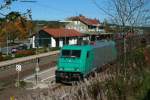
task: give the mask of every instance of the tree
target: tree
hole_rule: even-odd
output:
[[[7,16],[6,14],[5,21],[2,22],[1,27],[2,31],[1,29],[1,33],[0,35],[13,42],[14,42],[15,39],[24,39],[28,37],[31,30],[33,30],[33,26],[32,22],[26,19],[26,17],[22,16],[17,12],[13,12],[9,13]]]
[[[32,21],[28,20],[27,19],[25,16],[23,16],[17,12],[12,12],[8,14],[8,16],[7,14],[5,18],[1,20],[0,25],[1,28],[0,33],[0,46],[5,46],[3,45],[7,44],[7,56],[8,54],[8,47],[10,42],[13,42],[14,44],[15,39],[21,40],[24,39],[28,38],[30,34],[34,28],[33,23],[32,25]]]
[[[28,14],[30,19],[32,20],[31,15],[32,17],[31,12],[31,10],[27,10],[27,13],[23,14],[24,15],[23,17],[20,13],[16,12],[12,12],[7,15],[6,15],[2,13],[0,13],[0,15],[1,15],[5,18],[0,18],[0,30],[1,28],[0,33],[0,47],[6,44],[5,43],[6,41],[7,45],[7,56],[8,54],[8,40],[12,40],[14,43],[14,41],[16,38],[21,39],[22,39],[26,38],[28,34],[31,34],[32,29],[33,31],[33,26],[32,21],[27,20],[27,16],[26,18],[25,15]],[[17,0],[4,0],[4,3],[2,4],[0,4],[0,11],[5,8],[11,7],[9,6],[11,5],[13,1],[19,1]],[[33,0],[29,1],[25,1],[28,2],[35,2],[37,1],[32,1]]]
[[[137,53],[137,50],[133,51],[136,53],[134,55],[133,52],[128,54],[126,53],[126,33],[130,31],[130,32],[134,32],[134,28],[136,27],[143,26],[147,19],[149,15],[149,10],[147,10],[147,6],[150,1],[148,0],[106,0],[109,4],[104,3],[106,4],[104,5],[108,7],[103,7],[99,5],[96,1],[97,0],[92,0],[94,4],[98,7],[98,9],[104,12],[105,13],[110,17],[113,24],[117,24],[119,27],[119,29],[118,30],[123,33],[124,38],[123,39],[123,47],[124,45],[123,51],[124,49],[123,63],[119,64],[118,68],[114,71],[112,71],[116,73],[116,77],[114,78],[114,82],[119,82],[119,84],[115,84],[116,88],[118,88],[117,93],[122,94],[123,98],[118,100],[127,100],[126,95],[127,93],[125,88],[133,85],[131,84],[127,84],[133,82],[131,81],[136,79],[134,79],[134,75],[137,77],[140,77],[136,74],[134,74],[133,75],[134,71],[139,70],[135,73],[141,74],[141,77],[143,77],[144,70],[142,69],[143,65],[142,67],[139,62],[143,62],[141,61],[145,59],[141,56],[142,54],[141,50],[140,49]],[[136,83],[138,84],[138,80],[140,82],[137,78],[135,82]],[[137,44],[134,45],[138,45],[138,41],[136,41]],[[114,96],[114,91],[110,89],[112,91]],[[138,65],[136,64],[139,64],[139,68],[137,67]],[[132,68],[132,67],[136,67],[137,68]],[[131,73],[129,70],[131,70],[132,69]],[[128,40],[127,42],[129,42],[128,44],[130,43]],[[130,78],[133,80],[128,79]],[[122,88],[123,90],[119,89]],[[133,61],[131,59],[132,57]],[[120,72],[117,71],[120,70]],[[122,80],[121,81],[121,82],[118,81]],[[116,79],[119,78],[121,79]]]
[[[21,17],[21,14],[18,12],[11,12],[7,15],[6,16],[5,18],[10,21],[14,21],[20,17]]]
[[[95,1],[97,0],[92,0],[96,7],[100,10],[107,14],[111,19],[112,23],[115,24],[119,25],[119,30],[121,30],[121,31],[124,35],[124,65],[125,67],[126,55],[126,40],[125,36],[128,31],[134,31],[134,29],[132,28],[139,26],[143,25],[143,24],[148,16],[150,16],[148,11],[147,10],[146,6],[149,2],[149,0],[104,0],[107,1],[107,5],[105,2],[105,6],[107,7],[102,7]],[[129,27],[128,30],[126,29],[127,25]]]
[[[123,28],[126,26],[136,26],[140,24],[144,24],[142,23],[145,22],[145,19],[148,18],[149,14],[148,9],[150,8],[146,8],[146,5],[150,2],[147,0],[105,0],[108,4],[105,5],[105,7],[101,7],[96,1],[97,0],[92,0],[93,2],[96,6],[110,17],[112,22],[116,24],[121,26]]]
[[[106,33],[111,32],[110,26],[109,25],[106,19],[104,22],[104,29]]]

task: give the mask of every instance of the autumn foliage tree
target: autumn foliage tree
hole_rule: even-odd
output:
[[[16,38],[17,39],[20,40],[25,39],[27,38],[33,29],[33,26],[32,21],[28,20],[27,19],[27,18],[23,16],[18,12],[12,12],[7,15],[6,16],[1,22],[0,25],[1,29],[0,33],[0,37],[3,37],[3,39],[8,40],[12,42],[14,42]]]

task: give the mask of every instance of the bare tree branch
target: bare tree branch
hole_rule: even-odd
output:
[[[94,0],[92,0],[93,4],[99,9],[101,10],[108,15],[112,17],[113,17],[115,16],[111,14],[104,9]]]
[[[118,24],[122,26],[132,26],[137,25],[137,23],[143,20],[144,21],[146,20],[144,20],[145,18],[143,17],[147,17],[142,15],[144,14],[143,10],[147,2],[145,1],[147,0],[107,0],[108,3],[112,2],[111,3],[113,4],[109,6],[109,9],[111,9],[111,12],[114,12],[112,13],[111,13],[102,7],[95,1],[97,0],[92,0],[93,4],[100,10],[102,11],[109,16]],[[112,9],[111,8],[112,6]],[[141,17],[143,18],[140,18]]]

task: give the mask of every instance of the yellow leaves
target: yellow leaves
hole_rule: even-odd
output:
[[[0,36],[4,36],[5,37],[9,35],[9,36],[13,36],[9,38],[11,39],[9,40],[13,40],[17,38],[19,39],[23,39],[27,38],[28,34],[29,36],[29,32],[32,28],[33,30],[33,26],[31,21],[27,21],[26,18],[20,17],[16,18],[15,20],[11,21],[12,20],[8,21],[6,21],[2,24],[4,25],[1,25],[2,29],[0,32]]]
[[[29,32],[31,32],[32,31],[34,27],[31,21],[28,21],[26,17],[22,16],[17,12],[12,12],[8,14],[8,16],[7,14],[5,18],[1,18],[0,21],[0,46],[4,45],[7,39],[10,41],[13,41],[13,43],[15,39],[21,39],[19,40],[27,38],[29,36]]]
[[[16,27],[14,23],[12,22],[8,22],[5,27],[6,32],[10,33],[16,31],[17,28]]]

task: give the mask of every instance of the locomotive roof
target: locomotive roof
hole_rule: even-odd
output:
[[[113,41],[102,40],[100,41],[96,41],[94,45],[67,45],[62,48],[65,49],[69,49],[74,50],[85,49],[89,49],[102,47],[110,45],[115,45],[115,42]]]
[[[92,48],[92,45],[67,45],[62,48],[64,49],[70,49],[74,50],[85,49],[85,48],[88,49]]]
[[[110,45],[115,45],[115,42],[113,41],[102,40],[100,41],[96,41],[95,46],[94,44],[93,48],[102,47]]]

